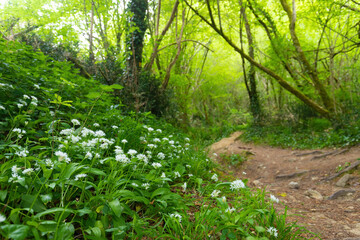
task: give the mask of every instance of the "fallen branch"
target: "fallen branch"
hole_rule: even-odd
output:
[[[276,178],[284,179],[288,179],[296,177],[306,173],[310,171],[308,170],[304,170],[304,171],[292,173],[290,174],[277,175]]]
[[[312,157],[310,160],[313,161],[311,160],[315,160],[327,157],[328,156],[333,155],[335,156],[343,153],[349,150],[349,148],[345,148],[347,149],[341,149],[343,150],[338,149],[331,152],[326,153]]]
[[[299,157],[301,156],[305,156],[315,154],[321,154],[324,152],[317,150],[315,150],[315,151],[303,153],[296,153],[296,152],[292,154]]]
[[[327,178],[322,179],[328,181],[333,179],[339,176],[344,173],[356,168],[359,164],[360,166],[360,162],[358,159],[357,161],[353,163],[348,167],[341,171],[335,174],[334,175]]]

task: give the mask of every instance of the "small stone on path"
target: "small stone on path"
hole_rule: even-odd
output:
[[[317,191],[316,190],[308,189],[305,193],[305,195],[311,198],[319,200],[323,200],[323,196]]]
[[[352,189],[342,189],[334,193],[330,196],[329,195],[328,200],[334,200],[344,196],[350,193],[354,193],[356,191]]]
[[[263,184],[258,180],[254,180],[253,183],[255,186],[260,186]]]
[[[292,189],[299,189],[300,187],[299,183],[298,182],[294,182],[292,180],[289,184],[289,187]]]
[[[345,187],[345,186],[350,178],[351,178],[351,175],[350,174],[346,174],[338,180],[335,185],[339,187]]]

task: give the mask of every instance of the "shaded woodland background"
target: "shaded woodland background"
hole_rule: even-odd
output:
[[[128,111],[143,112],[150,111],[185,129],[213,129],[217,132],[247,123],[259,126],[278,121],[300,124],[313,125],[323,130],[329,128],[358,127],[359,114],[359,73],[358,68],[360,28],[359,19],[360,3],[353,0],[331,1],[327,0],[291,1],[282,0],[262,1],[258,0],[222,1],[218,0],[194,1],[186,0],[162,1],[138,0],[122,1],[118,0],[48,1],[33,0],[29,1],[4,1],[1,6],[1,34],[4,39],[28,43],[37,51],[41,51],[57,60],[72,62],[82,75],[88,78],[92,77],[106,85],[119,84],[125,88],[115,93],[119,103]]]

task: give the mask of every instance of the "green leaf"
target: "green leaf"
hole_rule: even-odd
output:
[[[109,201],[109,205],[112,210],[115,214],[115,216],[120,217],[122,213],[122,212],[124,209],[121,205],[119,200],[117,199],[114,200],[110,202]]]
[[[91,92],[85,96],[88,98],[93,99],[99,98],[101,95],[101,93],[97,92]]]
[[[10,238],[16,240],[22,240],[26,238],[30,227],[28,226],[16,224],[11,224],[13,225],[8,224],[8,225],[1,226],[0,229],[5,233],[5,237],[8,238]]]
[[[60,212],[75,213],[76,211],[71,209],[67,209],[58,207],[56,208],[52,208],[45,211],[39,213],[34,216],[35,218],[39,218],[45,215]]]
[[[26,195],[22,195],[21,200],[22,198],[21,205],[24,208],[28,208],[32,209],[36,212],[41,212],[45,210],[46,210],[46,206],[43,203],[40,198],[35,195],[34,195],[24,194]]]
[[[266,230],[264,227],[260,226],[255,226],[256,231],[260,233],[267,231]]]
[[[91,168],[89,169],[85,172],[90,173],[97,175],[106,176],[107,174],[101,170],[96,168]]]
[[[72,239],[72,237],[74,234],[75,230],[74,226],[70,223],[64,223],[66,224],[62,224],[57,231],[57,238],[55,238],[60,240],[64,239]]]
[[[0,199],[3,203],[5,201],[7,194],[7,190],[0,190]]]
[[[152,200],[155,196],[159,195],[163,195],[170,192],[171,191],[167,188],[160,188],[156,190],[152,193],[150,200],[151,198]]]
[[[66,167],[62,175],[61,176],[61,180],[68,179],[74,174],[74,172],[83,167],[83,166],[78,167],[78,164],[76,163],[71,163],[67,165],[66,166]]]

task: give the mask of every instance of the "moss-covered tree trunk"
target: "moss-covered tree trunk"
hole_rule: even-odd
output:
[[[128,4],[128,10],[129,16],[127,34],[126,38],[126,42],[127,50],[129,54],[127,60],[127,68],[128,74],[134,78],[133,80],[136,81],[135,75],[141,70],[142,64],[142,58],[144,43],[144,39],[145,33],[147,29],[146,17],[148,9],[148,0],[131,0]]]

